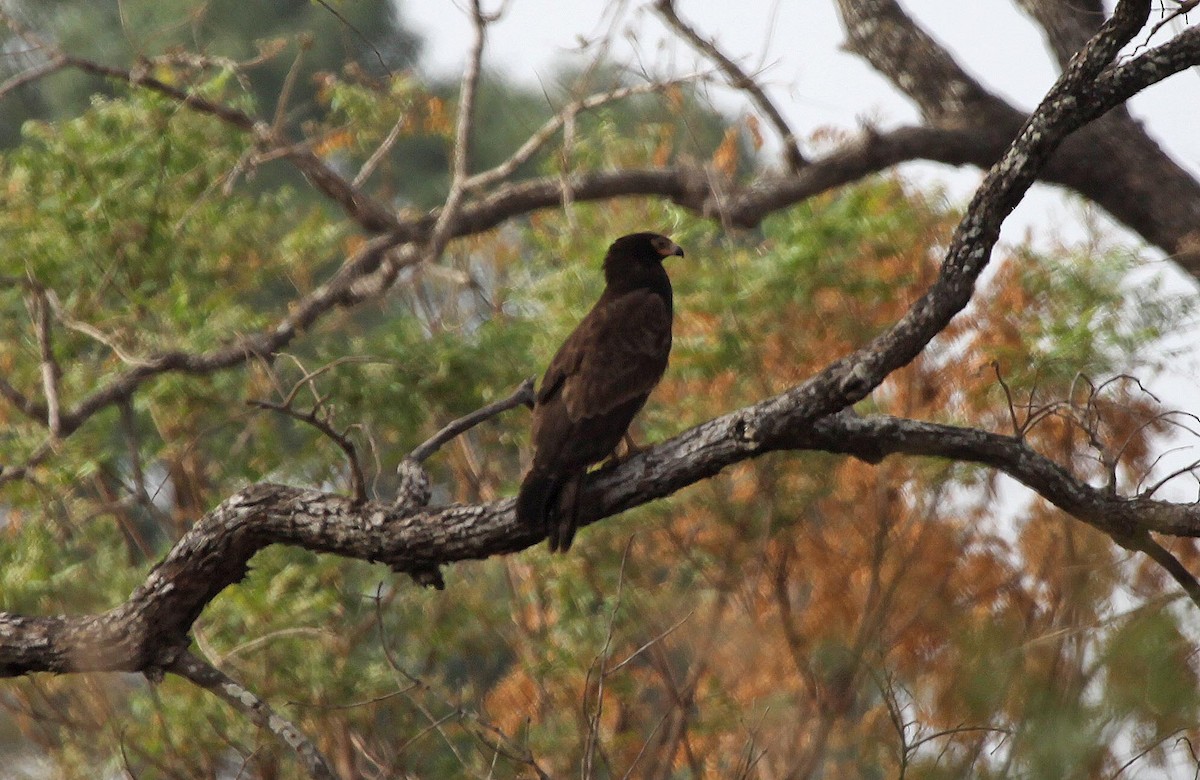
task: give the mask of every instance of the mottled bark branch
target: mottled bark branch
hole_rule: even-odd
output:
[[[178,668],[194,620],[221,591],[244,578],[250,558],[267,545],[282,544],[385,564],[400,572],[425,572],[442,565],[517,552],[541,542],[541,534],[516,522],[511,499],[484,504],[405,509],[370,503],[359,505],[347,497],[274,484],[258,484],[238,492],[197,522],[125,603],[102,615],[34,617],[0,613],[0,677],[36,672],[121,671],[155,675]],[[1200,505],[1169,503],[1141,497],[1122,497],[1088,485],[1017,438],[983,431],[883,416],[861,418],[848,411],[804,424],[779,407],[783,395],[711,420],[588,478],[581,519],[584,525],[669,495],[712,476],[731,464],[781,450],[817,450],[846,454],[874,463],[893,453],[976,462],[1004,471],[1071,515],[1111,535],[1123,545],[1141,550],[1149,532],[1200,538]]]
[[[1152,244],[1157,245],[1192,276],[1200,275],[1200,182],[1174,162],[1121,106],[1112,105],[1113,114],[1073,135],[1054,155],[1041,176],[1044,181],[1063,185],[1089,198]],[[1006,142],[1024,121],[1024,113],[985,89],[959,66],[952,55],[929,35],[892,0],[836,0],[848,37],[848,48],[866,60],[916,104],[931,127],[966,130]],[[1105,19],[1098,2],[1063,3],[1056,0],[1020,0],[1022,5],[1044,28],[1050,46],[1063,66]],[[1166,45],[1172,46],[1196,37],[1193,27]]]

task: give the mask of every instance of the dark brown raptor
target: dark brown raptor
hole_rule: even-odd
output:
[[[542,380],[533,411],[532,440],[535,452],[532,464],[521,485],[516,507],[518,521],[546,532],[551,551],[568,551],[576,532],[582,481],[589,467],[614,452],[632,420],[664,373],[671,347],[673,296],[670,281],[662,263],[667,256],[683,256],[683,250],[666,236],[645,232],[620,237],[610,246],[603,263],[606,286],[599,299],[555,354]]]

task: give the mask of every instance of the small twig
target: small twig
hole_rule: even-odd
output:
[[[128,353],[117,343],[115,339],[94,326],[66,315],[63,311],[57,309],[56,313],[61,323],[68,329],[89,337],[110,349],[122,363],[135,369],[147,369],[153,366],[155,362],[153,358],[145,358]]]
[[[1184,474],[1195,471],[1200,464],[1200,460],[1196,460],[1186,466],[1180,468],[1168,474],[1145,491],[1137,495],[1140,498],[1149,498],[1168,482]]]
[[[965,733],[976,733],[980,732],[991,733],[999,733],[1011,736],[1013,732],[1009,729],[1000,727],[986,726],[959,726],[938,731],[927,735],[919,739],[912,743],[909,750],[914,753],[920,746],[933,740]]]
[[[295,725],[275,711],[258,696],[216,668],[192,653],[185,651],[174,661],[169,671],[209,691],[245,715],[257,726],[268,730],[295,753],[309,776],[317,780],[338,780],[329,763],[313,742]]]
[[[621,603],[624,590],[626,567],[635,537],[630,536],[624,548],[618,574],[617,588],[612,609],[610,613],[604,644],[588,671],[583,704],[586,710],[587,703],[586,688],[592,677],[592,671],[597,665],[596,682],[595,705],[591,714],[587,715],[588,731],[585,737],[585,748],[581,773],[583,778],[592,778],[595,754],[600,738],[600,724],[602,715],[607,671],[606,666],[611,651],[616,619]]]
[[[312,38],[310,34],[300,39],[297,53],[286,75],[277,100],[275,112],[271,125],[272,133],[277,135],[282,133],[287,107],[304,58],[304,55],[312,45]]]
[[[1200,0],[1180,0],[1178,8],[1165,16],[1161,21],[1154,25],[1146,35],[1146,43],[1138,48],[1144,48],[1160,29],[1177,18],[1186,14],[1200,6]]]
[[[690,619],[694,614],[694,609],[669,627],[642,645],[620,662],[607,670],[606,674],[611,675],[620,670],[648,649],[664,639],[679,628]]]
[[[778,109],[765,93],[760,85],[711,41],[704,38],[677,14],[673,0],[657,0],[654,7],[657,12],[667,23],[684,37],[691,46],[715,62],[724,71],[733,87],[745,91],[780,133],[789,170],[793,173],[798,173],[808,164],[799,149],[796,136]]]
[[[317,416],[317,411],[323,407],[325,398],[321,398],[310,412],[302,413],[288,405],[253,399],[247,400],[246,404],[253,407],[275,411],[310,425],[335,442],[347,457],[351,471],[353,498],[355,505],[364,504],[368,499],[365,478],[357,454],[355,445],[345,434],[335,431],[329,423]]]
[[[1188,730],[1186,726],[1175,729],[1168,733],[1156,738],[1151,741],[1141,750],[1129,759],[1110,776],[1110,780],[1115,780],[1134,764],[1143,758],[1153,750],[1169,739],[1177,734]]]
[[[62,422],[59,385],[61,371],[53,352],[51,328],[51,305],[44,290],[36,289],[31,297],[30,312],[34,322],[39,352],[43,390],[46,399],[47,425],[52,437],[56,439],[60,437],[62,430]]]
[[[523,381],[514,392],[505,398],[487,405],[448,424],[410,453],[407,458],[419,463],[423,462],[446,443],[464,432],[489,419],[520,405],[532,407],[535,397],[533,390],[535,379],[531,377]]]
[[[476,190],[504,179],[529,160],[561,129],[583,112],[633,96],[661,92],[671,87],[704,78],[707,74],[702,70],[665,81],[615,88],[606,92],[596,93],[570,102],[547,121],[535,132],[504,162],[490,169],[471,176],[464,183],[465,190]]]
[[[399,138],[408,120],[408,114],[402,109],[395,122],[387,135],[371,155],[364,163],[352,181],[351,186],[357,189],[361,187],[371,176]]]
[[[1013,434],[1019,438],[1023,436],[1024,431],[1018,421],[1013,398],[1010,388],[1004,379],[1001,372],[999,361],[993,359],[991,366],[1002,389],[1005,395],[1013,429]]]
[[[381,592],[378,588],[373,598],[380,643],[385,660],[391,669],[402,676],[413,685],[403,690],[405,698],[429,721],[429,726],[417,735],[403,744],[405,748],[415,739],[432,730],[437,732],[464,770],[470,771],[470,767],[460,751],[441,725],[452,719],[462,720],[465,714],[462,708],[445,702],[452,709],[445,717],[437,718],[418,700],[410,692],[413,686],[430,693],[432,687],[403,668],[395,657],[389,644],[383,617]]]
[[[58,54],[41,64],[25,70],[9,78],[0,85],[0,99],[10,92],[19,88],[24,85],[40,79],[63,69],[67,66],[66,58]]]
[[[451,236],[453,227],[466,194],[465,186],[469,173],[470,150],[483,52],[486,40],[486,27],[492,19],[483,13],[480,0],[472,0],[472,16],[474,39],[461,81],[454,142],[450,191],[426,243],[426,257],[430,260],[439,257],[444,250]]]
[[[364,33],[349,21],[346,17],[324,0],[316,0],[316,2],[324,8],[355,34],[360,40],[364,44],[374,53],[380,65],[389,76],[393,73],[384,59],[382,54],[379,50]]]
[[[311,381],[331,370],[346,364],[386,364],[386,361],[382,361],[370,356],[360,355],[343,356],[327,363],[316,369],[310,371],[293,355],[282,353],[279,355],[288,357],[304,374],[293,386],[282,402],[286,407],[293,404],[296,396],[301,389],[306,386],[313,388],[314,401],[320,398]]]

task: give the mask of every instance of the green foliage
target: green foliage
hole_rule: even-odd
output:
[[[70,53],[112,65],[174,53],[181,46],[192,47],[215,59],[246,60],[269,55],[249,73],[247,85],[258,105],[271,112],[298,54],[303,49],[291,92],[291,118],[297,122],[312,118],[313,73],[338,70],[348,62],[374,74],[413,67],[420,50],[420,40],[405,28],[395,5],[385,0],[371,0],[337,4],[335,12],[311,0],[282,0],[256,6],[250,14],[238,0],[211,0],[200,7],[190,0],[160,0],[156,2],[96,3],[85,0],[21,0],[11,5],[25,24]],[[7,146],[16,141],[16,132],[25,118],[58,119],[74,115],[93,93],[110,91],[109,84],[81,74],[71,73],[19,90],[0,124],[0,145]],[[16,70],[26,63],[15,58],[10,66]]]

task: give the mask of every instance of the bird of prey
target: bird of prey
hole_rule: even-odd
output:
[[[645,232],[623,236],[611,244],[602,264],[606,286],[599,299],[554,355],[537,391],[532,420],[533,462],[520,487],[516,507],[517,520],[547,534],[551,551],[568,551],[577,527],[581,487],[588,468],[613,453],[667,366],[671,343],[673,300],[671,283],[662,263],[666,257],[684,255],[683,250],[666,236]]]

